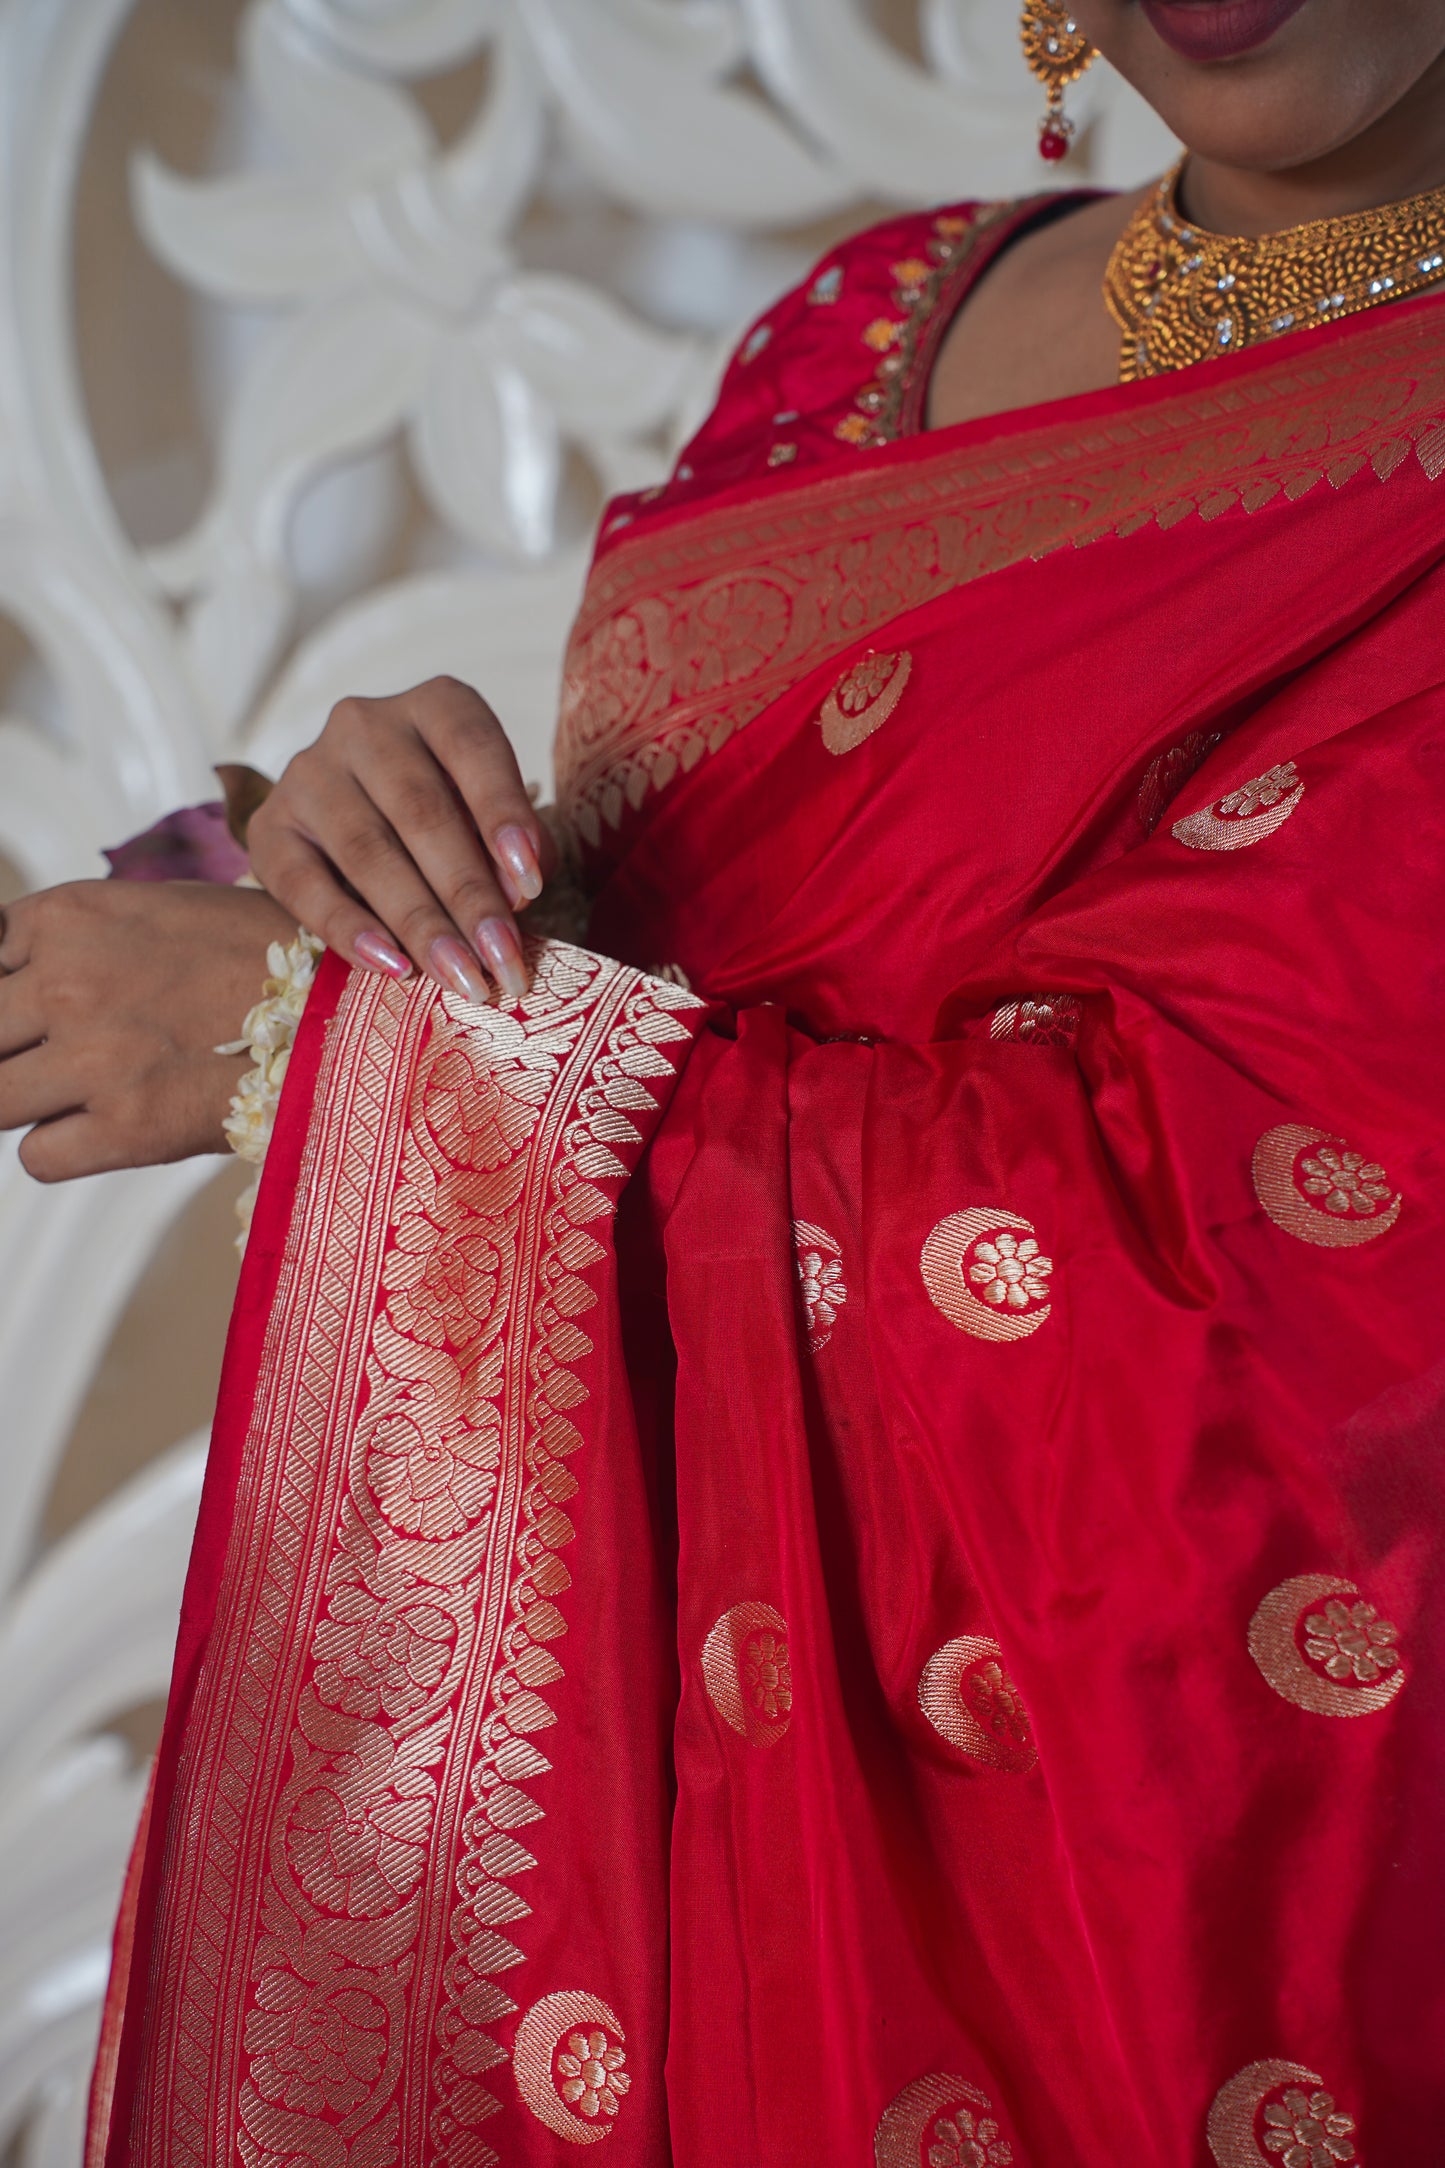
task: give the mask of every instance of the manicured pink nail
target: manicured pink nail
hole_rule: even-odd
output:
[[[382,935],[367,929],[356,935],[353,946],[356,956],[366,965],[398,979],[405,979],[411,975],[413,967],[408,957]]]
[[[513,1001],[521,999],[528,990],[528,979],[516,933],[509,923],[497,918],[489,918],[481,923],[477,931],[477,945],[507,998]]]
[[[541,894],[543,886],[542,874],[530,837],[519,825],[511,824],[498,831],[494,843],[496,854],[518,891],[518,900],[533,900]]]
[[[453,936],[442,936],[433,941],[428,952],[430,968],[437,979],[465,999],[477,1005],[489,1005],[492,999],[491,990],[477,959]]]

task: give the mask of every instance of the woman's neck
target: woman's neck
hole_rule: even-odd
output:
[[[1443,54],[1405,97],[1363,133],[1307,165],[1274,172],[1248,171],[1190,154],[1182,180],[1179,199],[1186,216],[1209,233],[1257,237],[1315,220],[1340,216],[1401,201],[1445,185],[1445,58]]]

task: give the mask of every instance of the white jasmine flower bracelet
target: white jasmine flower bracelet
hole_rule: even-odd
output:
[[[234,1154],[261,1169],[268,1151],[290,1054],[325,943],[301,928],[291,944],[271,943],[267,955],[269,974],[261,998],[246,1015],[240,1039],[215,1049],[220,1054],[249,1053],[254,1065],[240,1080],[223,1127]],[[244,1253],[260,1179],[260,1173],[236,1203],[240,1225],[236,1248]]]

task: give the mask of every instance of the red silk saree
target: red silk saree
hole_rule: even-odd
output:
[[[1020,218],[963,211],[886,227],[841,251],[744,342],[711,420],[667,489],[613,513],[572,642],[558,789],[590,862],[595,952],[544,943],[528,1000],[505,1012],[326,966],[293,1059],[236,1311],[149,1826],[131,1871],[96,2089],[92,2157],[116,2167],[522,2168],[597,2142],[638,2168],[1437,2167],[1445,2141],[1445,1268],[1445,631],[1445,320],[1427,299],[1154,382],[922,434],[922,387],[949,309]]]

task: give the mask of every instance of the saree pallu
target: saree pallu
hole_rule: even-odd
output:
[[[592,952],[543,944],[532,994],[509,1012],[326,967],[293,1062],[239,1298],[147,1841],[137,1852],[97,2089],[95,2158],[121,2166],[515,2168],[602,2142],[615,2162],[684,2168],[1437,2167],[1445,2141],[1444,1170],[1445,344],[1428,301],[1171,378],[638,506],[602,548],[573,644],[558,773],[597,885]]]

